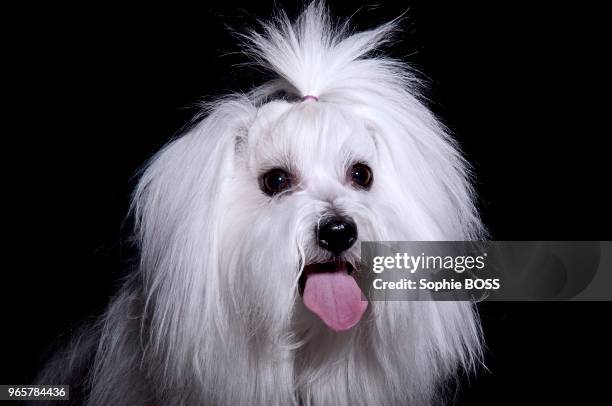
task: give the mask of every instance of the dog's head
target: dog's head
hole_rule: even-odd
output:
[[[220,331],[244,329],[245,334],[267,329],[286,332],[302,303],[331,329],[337,331],[349,330],[361,320],[368,305],[358,289],[360,240],[461,240],[477,237],[481,225],[473,205],[466,167],[452,140],[421,101],[416,91],[417,81],[407,68],[395,60],[371,54],[390,36],[395,24],[351,36],[341,31],[332,31],[324,13],[310,10],[295,25],[265,26],[265,35],[251,34],[248,51],[258,63],[276,73],[279,78],[243,96],[234,95],[210,105],[203,119],[188,132],[167,145],[147,166],[136,191],[134,207],[142,253],[141,264],[150,298],[160,297],[168,299],[155,331],[178,334],[180,323],[215,326]]]

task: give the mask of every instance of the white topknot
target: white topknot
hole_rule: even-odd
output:
[[[388,22],[374,29],[358,33],[351,33],[348,20],[342,24],[334,24],[323,2],[313,1],[293,23],[283,11],[270,22],[262,22],[263,33],[253,31],[243,36],[246,40],[245,52],[259,65],[278,75],[278,79],[267,85],[276,90],[280,90],[298,97],[313,95],[321,100],[337,102],[358,102],[370,93],[381,96],[389,97],[389,92],[399,92],[405,97],[405,90],[414,86],[417,82],[406,66],[399,61],[373,54],[390,41],[394,32],[396,32],[399,19]]]

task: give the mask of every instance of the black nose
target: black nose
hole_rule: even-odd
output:
[[[325,221],[317,230],[317,237],[319,246],[337,255],[351,247],[357,239],[357,227],[352,219],[345,217],[335,217]]]

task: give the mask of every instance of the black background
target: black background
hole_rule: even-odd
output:
[[[50,344],[89,317],[101,312],[134,258],[129,241],[129,222],[125,217],[136,170],[195,114],[195,102],[262,83],[262,75],[234,65],[245,62],[227,25],[238,30],[256,25],[256,19],[270,17],[273,2],[226,2],[193,8],[164,6],[135,8],[32,8],[4,12],[6,85],[11,89],[11,107],[4,112],[3,157],[5,213],[4,264],[2,272],[2,311],[1,384],[29,383]],[[334,16],[348,16],[360,8],[353,21],[357,30],[372,27],[407,11],[401,36],[388,53],[411,63],[429,81],[430,106],[455,135],[475,169],[482,215],[495,240],[610,240],[609,181],[607,110],[604,58],[609,52],[609,33],[600,10],[558,3],[452,4],[425,2],[390,3],[332,2]],[[610,303],[564,303],[486,303],[480,306],[489,348],[485,369],[463,383],[455,401],[457,405],[599,403],[606,397],[610,362]],[[295,17],[300,1],[278,2]]]

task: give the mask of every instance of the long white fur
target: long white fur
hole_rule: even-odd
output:
[[[326,257],[314,239],[314,225],[330,213],[341,212],[355,218],[361,240],[473,240],[484,234],[473,200],[467,166],[452,139],[419,98],[417,80],[405,65],[376,52],[390,40],[398,22],[391,22],[373,30],[350,35],[347,25],[333,26],[322,3],[313,2],[293,24],[284,14],[264,26],[263,32],[245,35],[246,51],[258,65],[272,71],[277,78],[245,95],[232,95],[208,106],[201,120],[192,130],[169,143],[149,162],[134,193],[132,209],[140,252],[139,268],[129,277],[101,320],[76,338],[72,346],[53,361],[38,381],[55,384],[79,378],[88,405],[390,405],[394,404],[425,405],[441,402],[444,385],[462,369],[471,371],[481,354],[480,327],[472,304],[464,302],[371,302],[364,319],[348,333],[332,333],[302,305],[296,284],[304,264]],[[259,190],[258,175],[274,166],[286,167],[296,175],[297,185],[289,192],[270,198]],[[346,166],[356,161],[366,161],[375,172],[371,191],[358,190],[345,182]],[[313,94],[319,101],[295,102],[275,99],[280,91],[294,99]],[[345,260],[357,263],[358,243],[345,256]]]

